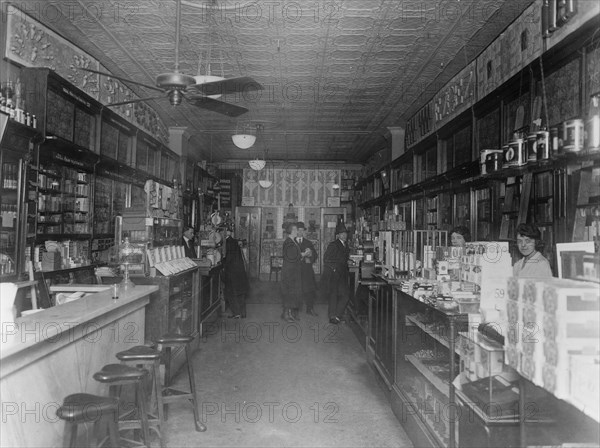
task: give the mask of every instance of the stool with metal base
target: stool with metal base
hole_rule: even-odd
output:
[[[117,423],[118,401],[116,398],[98,396],[85,393],[78,393],[70,395],[65,398],[62,406],[56,411],[56,415],[61,419],[65,421],[65,430],[63,443],[63,447],[68,448],[75,448],[81,446],[77,441],[78,424],[90,423],[94,423],[92,444],[86,446],[95,447],[102,447],[108,440],[110,448],[116,448],[120,447]],[[108,428],[108,435],[101,433]]]
[[[116,356],[123,364],[130,365],[140,368],[147,368],[152,374],[152,380],[153,394],[156,398],[156,414],[152,414],[155,409],[150,409],[148,421],[150,428],[156,431],[160,440],[161,446],[164,446],[163,437],[161,433],[164,429],[164,418],[163,411],[164,409],[160,379],[160,364],[161,352],[149,346],[135,346],[127,350],[117,353]]]
[[[193,409],[196,431],[203,432],[208,428],[200,421],[198,407],[199,401],[197,397],[194,373],[190,350],[190,343],[195,339],[191,336],[176,334],[166,334],[154,341],[161,346],[165,351],[165,377],[163,391],[163,401],[165,405],[179,401],[191,401]],[[177,389],[170,386],[171,380],[170,375],[171,349],[183,346],[185,350],[188,373],[190,388],[190,392],[185,392]],[[165,421],[168,417],[167,409],[165,409]]]
[[[118,427],[119,431],[127,430],[131,429],[136,430],[141,429],[141,443],[137,441],[128,441],[140,445],[149,446],[149,422],[146,408],[147,398],[144,386],[144,381],[148,373],[146,370],[139,369],[121,364],[108,364],[92,376],[95,380],[109,385],[109,396],[120,399],[122,386],[134,386],[135,388],[137,414],[130,418],[130,414],[135,410],[130,410],[123,414],[118,416]]]

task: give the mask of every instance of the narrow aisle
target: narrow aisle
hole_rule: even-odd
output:
[[[327,323],[325,305],[317,305],[318,318],[301,313],[299,324],[288,324],[280,319],[281,309],[279,305],[267,304],[248,305],[248,318],[241,320],[221,320],[208,330],[213,334],[203,339],[194,359],[201,403],[200,414],[209,431],[202,433],[195,432],[190,406],[172,405],[167,424],[167,446],[174,447],[407,447],[413,446],[392,411],[388,401],[373,372],[367,364],[364,353],[351,329],[345,324],[337,326]],[[185,384],[187,379],[184,374],[177,377],[177,384]]]

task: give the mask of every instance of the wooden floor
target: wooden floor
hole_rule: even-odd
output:
[[[348,325],[333,326],[327,322],[325,305],[317,305],[318,318],[300,315],[300,323],[288,324],[280,319],[280,304],[248,304],[248,318],[241,320],[219,319],[209,329],[194,357],[195,372],[201,399],[201,416],[208,429],[206,433],[195,432],[190,406],[183,404],[173,405],[166,427],[167,447],[408,447],[413,446],[392,411],[386,394],[365,359],[365,353]],[[184,373],[178,376],[177,383],[183,386],[188,382]]]

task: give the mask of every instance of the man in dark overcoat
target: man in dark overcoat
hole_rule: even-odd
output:
[[[318,316],[314,309],[314,304],[316,293],[316,284],[315,275],[313,267],[313,263],[317,260],[318,256],[313,244],[310,240],[305,237],[305,226],[303,222],[298,222],[297,225],[298,230],[297,243],[300,248],[302,260],[301,267],[301,304],[304,303],[306,307],[306,314],[314,316]]]
[[[249,283],[245,267],[240,243],[233,235],[233,227],[229,224],[226,228],[226,237],[224,241],[225,251],[225,255],[222,261],[223,268],[222,277],[225,287],[224,292],[232,313],[229,317],[238,319],[246,317],[246,295],[249,290]]]
[[[336,239],[328,245],[323,257],[324,269],[322,280],[322,288],[324,293],[328,300],[328,315],[330,323],[336,324],[340,323],[349,299],[349,275],[348,262],[350,253],[347,241],[348,232],[343,223],[340,223],[336,228]]]
[[[286,230],[287,236],[283,244],[282,256],[283,260],[281,273],[282,277],[281,286],[281,290],[283,310],[282,318],[286,321],[291,323],[295,321],[293,310],[300,307],[301,291],[301,265],[302,261],[300,248],[295,240],[297,236],[297,227],[295,223],[287,225]]]

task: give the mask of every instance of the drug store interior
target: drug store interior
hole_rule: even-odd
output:
[[[600,378],[600,3],[588,0],[441,0],[437,2],[341,1],[294,2],[167,0],[147,2],[39,1],[1,2],[0,71],[0,321],[1,446],[264,446],[599,447]],[[318,283],[327,268],[323,254],[341,233],[348,235],[348,303],[341,322],[330,322],[322,286],[317,295],[315,313],[287,322],[280,320],[286,228],[301,221],[317,255],[311,264]],[[225,333],[228,306],[223,237],[224,226],[238,239],[250,287],[247,316],[232,328],[260,327],[272,318],[280,328],[305,329],[302,340],[258,341]],[[282,394],[290,392],[305,419],[277,421],[249,412],[245,404],[267,402],[273,389],[285,410]],[[327,426],[305,399],[313,393],[341,418]],[[314,324],[335,336],[337,344],[309,345]],[[193,229],[193,256],[184,249],[186,229]],[[219,403],[239,410],[236,418],[216,412]]]

